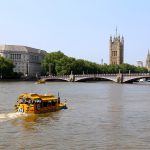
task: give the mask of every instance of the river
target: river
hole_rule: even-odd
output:
[[[34,82],[0,82],[0,149],[17,150],[23,149],[40,150],[112,150],[137,150],[150,149],[150,86],[146,85],[128,84],[118,84],[110,82],[73,83],[61,82],[48,82],[45,84],[34,84]],[[25,92],[38,93],[44,94],[45,93],[53,93],[57,95],[58,91],[59,91],[61,98],[68,101],[68,109],[46,114],[38,115],[21,115],[14,112],[14,105],[18,95]]]

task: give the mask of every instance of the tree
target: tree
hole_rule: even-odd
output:
[[[56,65],[59,60],[64,57],[66,56],[61,52],[60,51],[56,52],[48,53],[45,57],[42,63],[42,66],[46,74],[48,72],[52,74],[56,74]]]
[[[13,70],[14,66],[11,60],[5,58],[0,56],[0,77],[5,79],[6,78],[11,78],[13,75]]]

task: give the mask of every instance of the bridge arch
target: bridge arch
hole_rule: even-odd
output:
[[[77,78],[76,77],[75,82],[79,82],[92,81],[108,81],[117,82],[114,80],[109,78],[103,77],[83,77],[81,78]]]
[[[150,76],[141,76],[139,77],[135,77],[128,79],[124,79],[124,83],[131,83],[138,80],[143,78],[148,79],[150,78]]]

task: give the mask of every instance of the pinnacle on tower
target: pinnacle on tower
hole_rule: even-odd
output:
[[[110,42],[112,42],[112,36],[110,36]]]
[[[116,38],[117,36],[117,25],[116,27]]]
[[[124,38],[122,34],[121,41],[123,44],[124,42]]]

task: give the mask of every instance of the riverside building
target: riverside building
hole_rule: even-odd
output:
[[[141,61],[137,61],[137,66],[139,67],[143,67],[143,62]]]
[[[25,46],[15,45],[0,45],[0,55],[5,58],[12,60],[13,63],[15,67],[14,68],[14,72],[23,73],[24,76],[27,76],[34,77],[40,74],[41,72],[41,63],[43,59],[45,54],[46,54],[46,51],[38,49]]]

